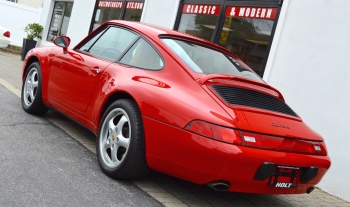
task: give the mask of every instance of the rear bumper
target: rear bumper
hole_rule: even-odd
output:
[[[265,150],[233,145],[213,140],[191,133],[182,129],[173,127],[151,119],[144,117],[146,144],[147,162],[152,169],[199,184],[205,184],[213,181],[222,180],[230,183],[229,191],[236,192],[240,192],[266,194],[289,194],[306,193],[309,188],[319,183],[322,178],[329,168],[331,163],[329,156],[318,156],[298,154]],[[265,162],[275,163],[275,165],[296,167],[308,169],[312,166],[319,168],[316,175],[312,180],[305,183],[298,182],[297,188],[273,188],[268,186],[269,179],[261,180],[254,180],[254,177],[259,168]]]
[[[223,175],[214,175],[214,179],[221,179],[226,180],[231,183],[229,190],[230,191],[253,193],[266,194],[289,194],[306,193],[309,188],[314,186],[319,183],[322,178],[330,167],[330,161],[328,156],[314,156],[295,154],[291,153],[277,152],[244,147],[240,147],[241,153],[231,158],[227,167],[224,171]],[[306,183],[300,183],[300,174],[298,177],[298,184],[296,188],[275,188],[269,187],[269,178],[262,180],[254,180],[254,176],[256,175],[259,168],[264,162],[270,162],[280,166],[297,167],[301,169],[310,169],[310,167],[317,167],[318,169],[316,176]]]

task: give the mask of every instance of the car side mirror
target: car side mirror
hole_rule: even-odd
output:
[[[67,53],[67,48],[69,47],[70,43],[70,38],[66,36],[60,36],[56,37],[53,41],[53,43],[57,46],[62,47],[65,54]]]

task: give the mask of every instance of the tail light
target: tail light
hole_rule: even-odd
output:
[[[233,144],[242,145],[242,139],[239,131],[233,129],[220,126],[212,124],[202,121],[197,120],[189,123],[185,128],[187,130],[203,136],[221,141]]]
[[[324,142],[318,142],[295,139],[286,138],[260,134],[255,133],[251,133],[229,128],[216,125],[202,121],[197,120],[189,123],[185,128],[187,130],[200,135],[217,140],[232,144],[269,150],[278,151],[297,153],[315,155],[327,155],[327,151]]]
[[[6,37],[10,38],[10,32],[8,31],[6,31],[3,35]]]
[[[316,155],[327,155],[325,144],[322,142],[318,142],[287,138],[271,136],[269,135],[256,134],[256,133],[241,132],[243,138],[245,142],[245,146],[271,150],[298,153]]]

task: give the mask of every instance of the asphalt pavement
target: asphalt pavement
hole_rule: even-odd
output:
[[[101,172],[94,154],[44,117],[38,117],[27,114],[22,110],[19,98],[1,85],[0,86],[0,181],[1,185],[0,190],[0,206],[133,206],[137,207],[142,206],[164,206],[140,189],[130,181],[115,181],[106,176]]]
[[[39,117],[26,114],[22,109],[19,97],[21,86],[21,68],[23,63],[18,56],[0,52],[0,184],[0,206],[148,206],[190,207],[237,206],[350,206],[350,204],[317,188],[311,194],[293,195],[263,195],[221,192],[217,192],[205,186],[195,184],[153,171],[147,179],[135,181],[119,181],[111,179],[102,173],[98,165],[94,149],[94,136],[82,127],[66,118],[59,115],[53,111],[49,111],[45,116]]]

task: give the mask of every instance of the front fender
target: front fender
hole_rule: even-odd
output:
[[[47,88],[49,80],[49,77],[51,66],[52,61],[55,56],[58,52],[62,51],[62,49],[58,47],[38,47],[40,48],[35,48],[29,51],[26,56],[23,63],[22,70],[22,81],[23,83],[25,77],[24,77],[27,70],[30,65],[34,62],[38,61],[40,65],[42,74],[42,94],[44,103],[47,103],[47,98],[48,94]]]

